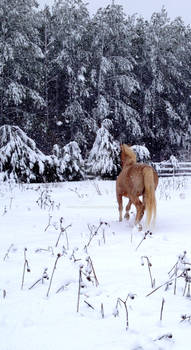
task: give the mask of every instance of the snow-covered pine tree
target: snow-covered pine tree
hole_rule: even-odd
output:
[[[87,170],[88,174],[95,176],[99,176],[102,178],[108,178],[112,179],[115,178],[120,168],[119,161],[120,146],[118,142],[114,140],[109,130],[112,126],[112,122],[106,118],[102,123],[101,127],[98,131],[95,141],[91,150],[87,162]]]
[[[26,129],[34,121],[29,117],[34,115],[34,110],[38,110],[44,105],[44,101],[41,95],[41,77],[39,77],[41,70],[41,62],[43,55],[40,46],[39,35],[36,10],[37,4],[35,0],[22,0],[18,1],[12,0],[1,0],[0,11],[0,121],[1,125],[9,122],[8,117],[12,123],[15,119],[21,126],[21,119]]]
[[[76,181],[84,179],[84,162],[81,155],[81,151],[76,141],[71,141],[63,147],[64,148],[60,151],[61,161],[60,166],[64,175],[65,180],[70,181]]]
[[[57,157],[57,158],[61,158],[61,148],[58,144],[54,144],[53,147],[52,151],[53,155]]]
[[[92,39],[91,71],[90,82],[92,85],[93,95],[95,100],[93,112],[94,118],[99,122],[106,118],[112,119],[114,127],[115,137],[121,139],[128,135],[131,142],[135,142],[136,138],[142,136],[141,127],[141,119],[135,101],[135,97],[138,93],[140,89],[139,82],[135,74],[136,60],[132,52],[133,50],[132,40],[136,35],[133,30],[134,22],[130,17],[126,18],[122,6],[113,3],[105,8],[99,9],[93,20],[92,33],[91,31]]]
[[[54,113],[62,123],[59,128],[58,132],[65,141],[67,143],[73,140],[77,140],[79,146],[85,153],[90,136],[93,133],[91,127],[92,123],[90,115],[87,109],[90,103],[87,103],[90,93],[88,83],[87,75],[90,53],[90,45],[86,37],[89,35],[88,26],[90,18],[88,12],[86,4],[81,0],[66,0],[55,2],[52,11],[52,20],[51,27],[52,33],[51,40],[55,40],[52,46],[55,64],[56,62],[57,79],[55,83],[55,87],[52,89],[54,82],[51,81],[51,87],[52,99],[57,110]]]
[[[137,161],[140,162],[148,162],[150,159],[150,153],[146,146],[140,145],[135,145],[131,146],[131,147],[136,154],[137,158]]]
[[[61,181],[62,178],[59,166],[59,162],[55,156],[45,156],[36,146],[35,142],[24,133],[18,126],[13,126],[5,125],[0,128],[0,179],[4,181],[10,179],[16,182],[22,182],[26,183],[37,182],[44,182]]]
[[[190,105],[189,99],[190,91],[190,60],[188,60],[190,47],[190,30],[185,26],[180,17],[171,22],[164,7],[160,13],[153,13],[150,23],[146,22],[139,28],[139,34],[141,30],[142,49],[139,53],[139,75],[141,79],[140,83],[143,97],[142,122],[142,128],[144,135],[143,141],[148,144],[152,152],[153,156],[169,157],[171,153],[177,153],[177,150],[182,149],[183,143],[186,146],[185,130],[189,130],[188,118]]]

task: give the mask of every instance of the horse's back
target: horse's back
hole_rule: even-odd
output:
[[[143,168],[142,164],[133,164],[129,166],[124,166],[122,170],[117,179],[116,186],[118,192],[121,192],[121,194],[128,197],[135,194],[136,192],[136,195],[141,195],[143,191],[144,186],[143,171],[142,173]]]
[[[124,166],[122,170],[117,179],[116,186],[116,190],[126,196],[136,195],[139,196],[143,194],[144,190],[144,169],[151,169],[153,173],[155,188],[155,190],[158,184],[158,176],[156,172],[150,165],[142,163],[136,163],[126,167]]]

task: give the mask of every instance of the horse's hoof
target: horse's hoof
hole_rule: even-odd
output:
[[[137,224],[138,231],[142,231],[143,229],[142,225],[141,224]]]
[[[126,213],[124,217],[127,221],[128,219],[129,221],[130,215]]]

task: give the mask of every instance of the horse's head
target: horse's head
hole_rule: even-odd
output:
[[[130,165],[136,163],[136,155],[132,149],[125,144],[123,144],[120,146],[121,152],[121,162],[122,168],[126,163],[126,165]]]

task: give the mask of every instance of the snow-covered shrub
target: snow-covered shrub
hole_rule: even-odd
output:
[[[82,180],[84,177],[84,162],[81,155],[81,151],[76,141],[71,141],[60,150],[61,160],[60,166],[65,179],[71,181],[75,181]]]
[[[135,145],[131,146],[131,147],[136,154],[137,158],[137,161],[140,162],[146,162],[150,160],[150,153],[148,149],[144,146],[140,145]]]
[[[113,137],[108,130],[111,126],[111,122],[108,120],[103,120],[101,127],[98,131],[95,141],[91,150],[87,162],[87,171],[89,175],[95,176],[99,176],[103,178],[114,178],[116,177],[120,167],[119,162],[120,146],[118,142],[114,141]]]
[[[175,167],[175,169],[179,167],[179,162],[177,158],[173,155],[171,155],[169,161],[173,167],[174,169]]]
[[[58,182],[63,181],[65,180],[62,167],[60,162],[58,158],[54,155],[49,155],[51,156],[46,156],[44,164],[43,182]]]
[[[61,149],[59,145],[57,144],[56,143],[53,147],[52,151],[53,155],[59,158],[60,158],[61,154],[59,153],[61,153]]]
[[[35,142],[24,133],[18,126],[13,126],[5,125],[0,128],[0,164],[1,180],[6,180],[11,179],[17,182],[22,182],[26,183],[35,182],[45,182],[60,181],[62,178],[58,163],[55,156],[45,156],[36,146]]]

